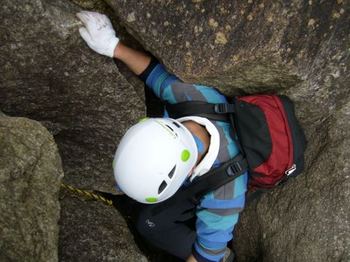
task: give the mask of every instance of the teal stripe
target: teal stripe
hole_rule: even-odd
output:
[[[203,200],[206,199],[206,200],[210,200],[214,199],[214,192],[210,192],[206,194],[203,198]]]
[[[220,94],[219,94],[217,90],[216,90],[211,87],[204,86],[200,85],[194,85],[199,92],[206,98],[207,102],[212,103],[224,103],[226,102],[226,98]]]
[[[247,182],[246,175],[242,175],[235,179],[234,186],[234,195],[233,197],[235,198],[241,195],[245,194],[247,186],[246,187]]]
[[[221,230],[232,227],[232,225],[236,224],[238,220],[239,214],[233,214],[229,216],[221,216],[210,212],[204,209],[196,213],[198,218],[202,220],[206,225],[212,229],[217,230]]]
[[[154,83],[154,87],[153,89],[156,95],[159,97],[161,96],[160,92],[161,90],[161,86],[163,82],[168,76],[169,74],[166,72],[165,72],[158,77],[155,84]]]
[[[227,143],[227,148],[229,155],[231,158],[235,156],[239,153],[238,147],[236,146],[236,142],[234,141],[230,135],[230,126],[228,123],[222,122],[216,122],[218,126],[219,125],[221,127],[226,139],[227,139],[228,145]]]
[[[204,251],[208,253],[213,252],[210,254],[215,255],[222,253],[226,249],[226,245],[224,244],[222,244],[222,248],[221,249],[215,248],[214,247],[212,248],[208,246],[207,246],[204,244],[198,239],[197,240],[198,246],[204,250]]]
[[[161,95],[162,100],[164,100],[172,104],[177,102],[173,92],[172,89],[173,88],[169,85],[167,86],[163,89],[162,97]]]

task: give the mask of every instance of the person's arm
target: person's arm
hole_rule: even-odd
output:
[[[192,255],[190,255],[186,260],[186,262],[198,262],[194,256]]]
[[[80,35],[84,39],[88,46],[96,52],[100,54],[119,59],[127,65],[131,71],[137,75],[140,75],[148,66],[150,64],[151,58],[148,54],[133,49],[128,47],[119,41],[119,38],[117,37],[109,18],[105,15],[96,12],[82,11],[77,13],[77,17],[81,20],[84,26],[79,29]]]
[[[114,51],[114,58],[115,58],[120,60],[127,65],[130,70],[137,75],[139,75],[144,72],[146,68],[147,68],[151,61],[151,57],[147,54],[143,52],[135,50],[127,46],[120,42],[119,42]]]
[[[170,85],[175,82],[180,81],[176,76],[167,72],[164,66],[160,64],[153,58],[145,52],[138,51],[131,48],[120,42],[108,17],[99,13],[86,11],[77,12],[77,17],[83,22],[84,26],[79,29],[80,34],[90,48],[96,52],[103,55],[118,59],[127,65],[130,70],[141,78],[150,89],[162,100],[172,103],[176,102],[170,89]]]
[[[199,207],[196,212],[197,216],[196,226],[197,238],[193,250],[193,255],[198,262],[217,261],[221,261],[225,254],[227,242],[231,240],[233,236],[233,230],[238,220],[240,211],[244,208],[247,179],[247,174],[245,174],[235,179],[235,180],[219,189],[224,191],[225,195],[218,192],[211,192],[202,199]]]

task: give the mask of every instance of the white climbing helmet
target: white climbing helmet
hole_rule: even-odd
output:
[[[195,141],[189,130],[176,120],[168,118],[148,118],[141,121],[129,129],[122,139],[117,149],[113,163],[114,173],[115,178],[120,189],[130,197],[139,202],[149,204],[158,203],[167,199],[175,193],[183,183],[190,173],[197,161],[198,153]]]

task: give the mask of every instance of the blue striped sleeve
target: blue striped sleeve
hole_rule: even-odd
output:
[[[197,237],[194,247],[196,257],[203,261],[219,261],[223,258],[228,241],[232,239],[233,235],[232,233],[236,223],[238,222],[239,214],[244,208],[245,200],[245,195],[247,183],[247,174],[244,174],[233,181],[230,185],[225,186],[232,186],[232,196],[228,196],[224,199],[218,199],[213,192],[210,193],[204,196],[197,210],[197,219],[196,223]]]
[[[152,89],[156,96],[163,100],[167,100],[166,99],[163,94],[165,89],[167,88],[169,89],[171,84],[175,82],[180,82],[180,80],[174,75],[166,71],[165,67],[161,64],[158,63],[153,69],[148,76],[146,80],[146,84],[148,87]]]

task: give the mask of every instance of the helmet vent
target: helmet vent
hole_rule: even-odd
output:
[[[174,121],[172,122],[176,127],[181,128],[181,126],[177,123]]]
[[[171,180],[174,174],[176,169],[176,164],[169,173],[168,176]]]
[[[170,130],[174,132],[173,128],[172,128],[168,125],[166,125]]]
[[[160,184],[158,191],[158,195],[159,194],[163,191],[164,191],[164,190],[167,186],[167,185],[166,181],[162,180],[164,181]]]

